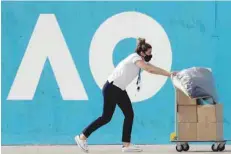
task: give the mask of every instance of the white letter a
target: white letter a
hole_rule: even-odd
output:
[[[87,100],[88,98],[85,90],[75,66],[71,55],[65,42],[65,40],[59,27],[57,20],[53,14],[43,14],[39,16],[39,17],[22,61],[15,78],[7,99],[10,100],[32,100],[38,84],[40,79],[41,74],[45,63],[47,58],[49,60],[59,87],[62,96],[64,100]],[[49,81],[47,83],[49,86]]]

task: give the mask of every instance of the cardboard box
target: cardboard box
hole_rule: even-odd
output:
[[[197,108],[198,118],[198,122],[213,122],[211,123],[218,122],[223,122],[223,108],[222,104],[217,104],[215,105],[198,105]]]
[[[197,105],[197,103],[196,99],[192,99],[188,96],[184,94],[181,90],[177,89],[176,90],[177,104],[180,105]]]
[[[210,141],[217,140],[215,141],[223,140],[223,123],[215,123],[199,122],[201,123],[197,123],[197,140],[200,141]]]
[[[178,127],[176,128],[178,128],[177,133],[178,140],[191,141],[196,141],[197,139],[197,123],[178,123]]]
[[[197,106],[193,106],[189,105],[190,106],[184,106],[178,105],[178,107],[177,118],[178,122],[197,122]]]

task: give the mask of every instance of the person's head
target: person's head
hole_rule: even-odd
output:
[[[138,38],[138,41],[137,46],[135,52],[143,58],[141,59],[143,59],[147,62],[149,62],[151,60],[152,56],[152,46],[150,44],[146,43],[145,39],[143,38]]]

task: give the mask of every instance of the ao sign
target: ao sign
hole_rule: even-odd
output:
[[[51,65],[56,80],[60,90],[61,95],[64,100],[88,100],[88,96],[83,84],[79,75],[78,70],[75,66],[71,53],[68,48],[61,30],[54,14],[41,14],[39,17],[22,60],[12,85],[7,100],[32,100],[39,82],[42,71],[46,60],[48,59]],[[108,76],[114,68],[113,61],[113,51],[116,45],[123,39],[130,38],[144,37],[153,47],[154,58],[152,59],[151,63],[167,70],[170,70],[172,62],[172,55],[170,43],[164,29],[151,17],[138,12],[124,12],[115,15],[109,18],[98,27],[91,41],[89,55],[90,67],[93,77],[100,88],[102,88]],[[149,98],[156,94],[166,82],[167,78],[162,76],[153,75],[143,72],[142,77],[141,91],[137,93],[136,89],[135,80],[130,85],[127,90],[132,102],[138,102]],[[99,60],[98,55],[104,55],[105,56],[104,60]],[[76,62],[79,57],[75,57]]]

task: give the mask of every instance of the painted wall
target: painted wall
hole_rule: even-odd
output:
[[[224,132],[225,138],[231,138],[231,113],[231,99],[230,95],[231,87],[231,73],[230,69],[231,63],[231,20],[230,16],[231,2],[2,2],[2,104],[2,144],[74,144],[73,137],[82,131],[82,129],[101,114],[103,105],[101,92],[101,88],[109,73],[115,65],[134,50],[136,44],[134,37],[141,35],[148,38],[154,47],[155,58],[152,62],[166,69],[179,70],[194,66],[212,67],[220,100],[224,105]],[[169,144],[169,134],[174,131],[174,90],[170,81],[165,78],[143,73],[144,81],[143,88],[140,94],[136,94],[134,82],[129,88],[129,94],[133,102],[135,117],[132,139],[135,143],[146,144]],[[89,139],[89,144],[116,144],[121,142],[123,117],[122,112],[117,108],[111,122],[94,133]],[[123,30],[120,26],[122,24],[131,28]]]

